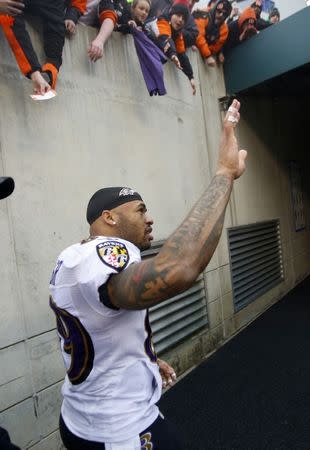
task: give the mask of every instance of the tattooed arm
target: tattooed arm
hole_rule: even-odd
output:
[[[111,302],[117,307],[127,309],[144,309],[156,304],[189,288],[208,264],[216,248],[222,231],[226,207],[230,196],[234,179],[238,178],[243,172],[245,168],[246,150],[238,150],[238,146],[234,131],[235,127],[239,120],[239,103],[235,99],[225,118],[220,146],[217,171],[210,184],[182,223],[166,242],[156,257],[131,265],[124,271],[112,277],[108,284],[108,291]]]

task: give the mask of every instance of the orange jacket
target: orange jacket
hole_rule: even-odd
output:
[[[182,32],[181,31],[176,34],[172,32],[171,26],[168,20],[162,16],[157,20],[158,33],[159,32],[158,38],[165,36],[170,40],[171,39],[173,40],[175,47],[177,53],[185,53],[186,47],[185,49],[185,44]]]
[[[203,17],[199,18],[196,18],[195,21],[199,32],[198,36],[196,40],[196,45],[200,52],[203,58],[207,58],[213,54],[219,53],[227,39],[229,32],[226,22],[223,23],[220,28],[220,34],[218,39],[214,44],[209,45],[206,39],[205,32],[207,25],[208,27],[209,19],[208,17],[204,18]]]
[[[75,23],[77,23],[81,15],[83,15],[86,11],[87,5],[87,0],[71,0],[67,2],[67,7],[65,16],[65,20],[71,20]]]
[[[82,14],[84,14],[86,12],[86,8],[87,0],[71,0],[70,3],[70,7],[74,7],[75,8]]]

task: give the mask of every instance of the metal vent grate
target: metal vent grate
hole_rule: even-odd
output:
[[[230,256],[232,284],[235,309],[237,311],[244,307],[280,282],[284,279],[283,271],[279,219],[270,221],[262,222],[228,229],[228,240]]]
[[[150,308],[149,316],[153,334],[153,340],[157,353],[161,353],[207,325],[207,313],[205,289],[203,277],[204,276],[200,275],[193,286],[183,293]],[[155,256],[165,241],[158,241],[153,244],[151,249],[143,252],[142,257],[146,258],[150,256]]]

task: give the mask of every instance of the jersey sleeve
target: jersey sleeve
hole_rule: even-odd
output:
[[[118,21],[117,7],[117,3],[112,0],[100,0],[98,10],[100,26],[102,24],[104,20],[109,19],[113,21],[115,27]]]
[[[77,276],[81,291],[84,297],[89,304],[95,306],[97,310],[98,305],[102,306],[102,312],[107,313],[107,309],[118,311],[109,301],[107,297],[107,285],[108,281],[111,276],[119,273],[129,267],[130,265],[141,261],[140,252],[134,245],[127,241],[119,239],[106,238],[94,241],[92,244],[91,250],[88,255],[79,266]]]

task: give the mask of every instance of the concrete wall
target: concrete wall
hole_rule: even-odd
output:
[[[58,86],[58,97],[41,105],[30,100],[31,83],[21,77],[6,42],[0,35],[0,175],[12,175],[16,181],[16,189],[12,196],[0,203],[1,266],[0,271],[1,324],[0,339],[0,424],[9,430],[13,440],[23,448],[42,450],[62,448],[56,427],[61,400],[60,389],[64,371],[54,328],[54,318],[48,307],[48,281],[57,255],[65,247],[88,235],[84,210],[90,195],[99,187],[111,185],[129,185],[141,192],[155,221],[155,239],[165,239],[174,229],[210,180],[215,167],[221,122],[218,98],[226,94],[221,70],[206,70],[197,54],[189,52],[199,86],[196,97],[192,96],[189,81],[168,62],[164,68],[168,96],[150,99],[144,85],[130,36],[113,35],[106,48],[104,60],[92,64],[87,60],[86,49],[96,31],[80,28],[76,37],[65,45],[63,66]],[[295,149],[287,145],[290,128],[284,127],[282,136],[272,137],[272,111],[266,114],[272,106],[266,99],[260,102],[245,100],[244,115],[239,131],[241,145],[249,150],[248,172],[236,185],[226,214],[225,227],[280,217],[285,271],[285,281],[240,312],[234,315],[226,230],[205,275],[209,320],[209,327],[166,355],[181,373],[197,363],[205,355],[220,345],[288,291],[309,272],[309,231],[294,233],[286,160],[295,154]],[[285,145],[287,159],[282,160],[280,142]],[[32,32],[38,51],[42,55],[37,36]],[[308,198],[304,200],[309,211]]]

